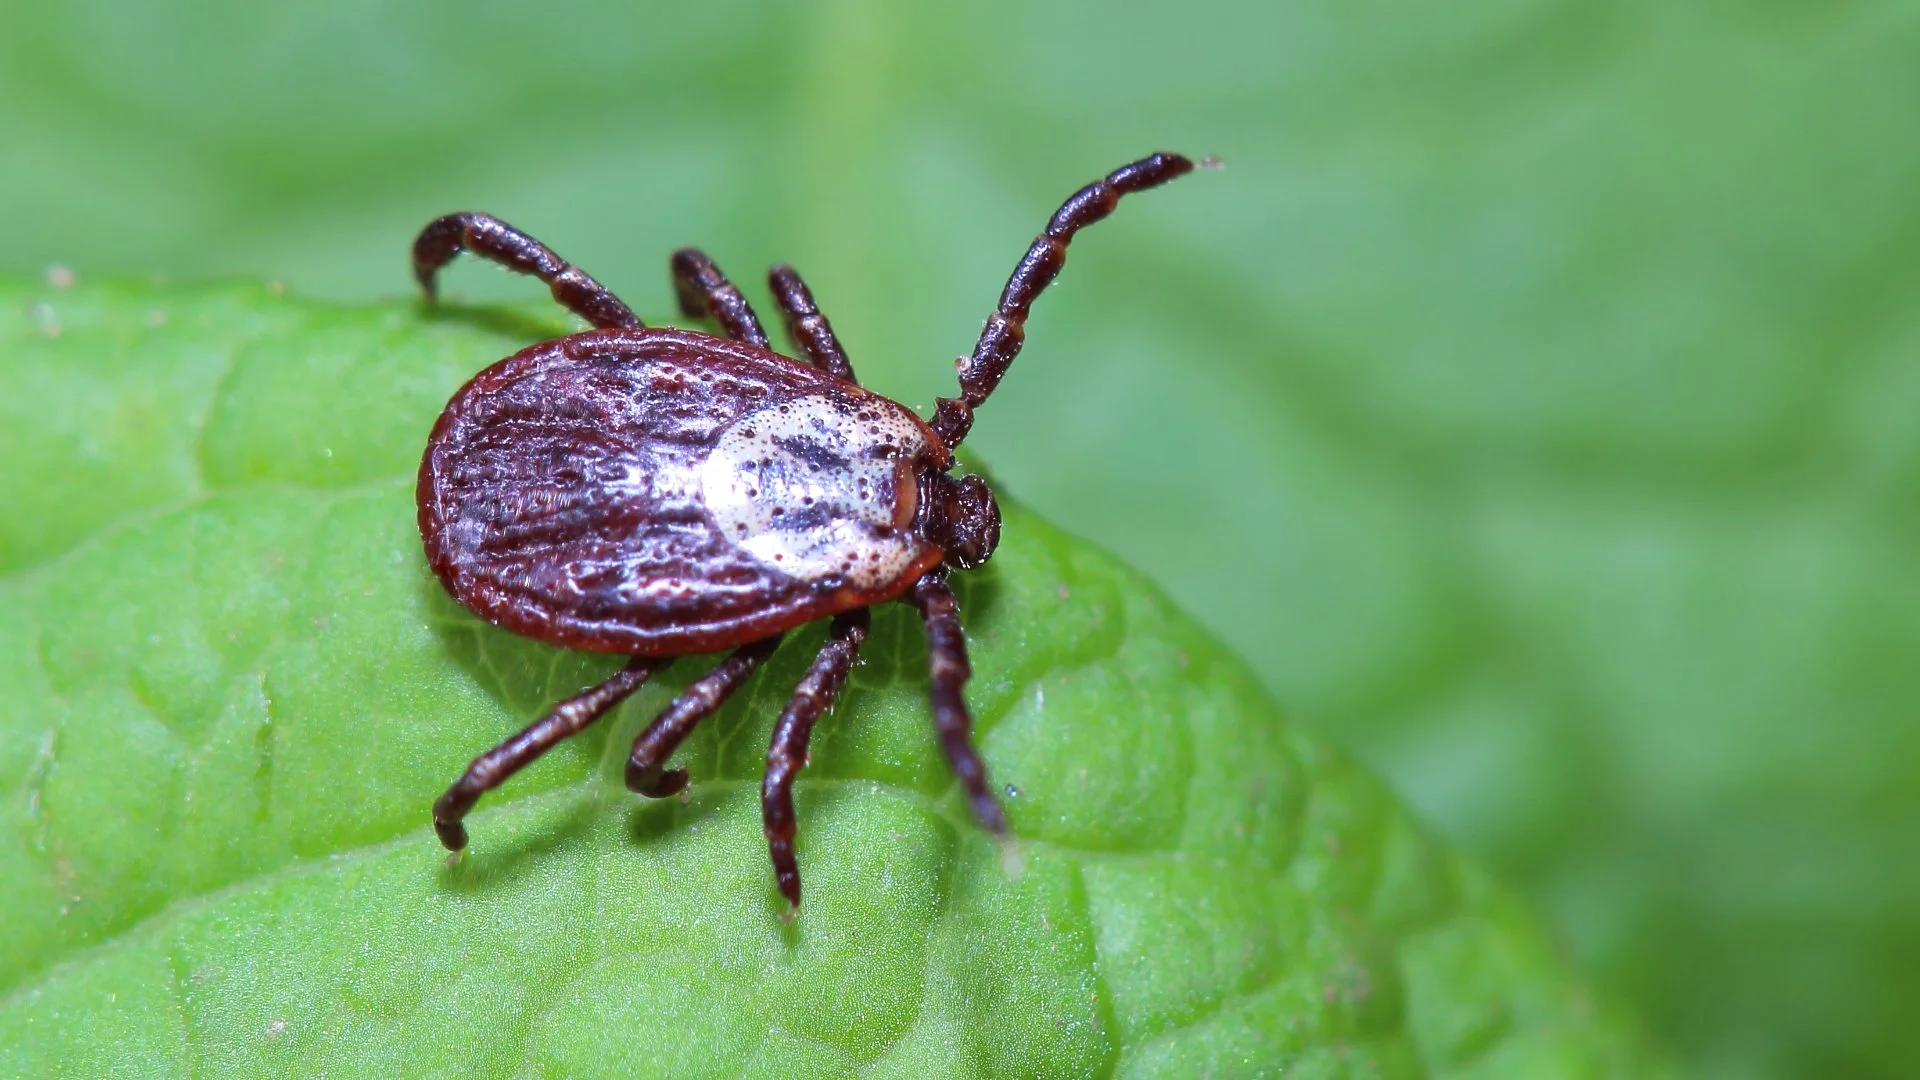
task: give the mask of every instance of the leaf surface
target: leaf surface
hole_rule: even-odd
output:
[[[977,678],[968,690],[996,782],[1007,784],[1020,869],[967,819],[925,719],[925,648],[910,611],[884,608],[843,705],[822,724],[798,800],[807,902],[792,925],[781,922],[759,826],[756,784],[772,719],[821,630],[807,629],[681,751],[694,779],[687,799],[638,801],[618,781],[627,742],[700,663],[694,660],[482,801],[467,858],[449,866],[426,825],[428,804],[470,757],[619,661],[557,650],[489,628],[452,605],[426,570],[414,526],[411,480],[430,421],[463,378],[539,330],[497,313],[316,305],[245,287],[33,286],[0,285],[0,346],[15,386],[0,415],[0,612],[0,776],[15,778],[0,816],[0,1074],[29,1075],[1011,1076],[1309,1075],[1644,1076],[1656,1066],[1628,1025],[1595,1004],[1510,899],[1415,828],[1375,781],[1279,716],[1249,674],[1116,560],[1010,505],[1000,554],[962,585]]]

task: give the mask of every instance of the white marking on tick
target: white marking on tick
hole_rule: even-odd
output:
[[[804,581],[840,579],[858,589],[872,589],[896,578],[922,548],[906,526],[917,503],[911,464],[928,446],[919,427],[884,402],[858,403],[825,394],[783,401],[742,417],[725,431],[700,468],[703,502],[722,534],[763,565]]]

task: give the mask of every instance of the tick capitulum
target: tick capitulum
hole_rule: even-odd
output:
[[[1030,305],[1058,274],[1074,234],[1108,215],[1123,195],[1162,184],[1193,169],[1188,158],[1160,152],[1120,168],[1069,197],[1018,262],[971,355],[958,361],[960,396],[940,399],[930,420],[859,386],[848,358],[797,272],[777,265],[767,278],[800,361],[774,352],[750,304],[700,250],[680,249],[669,262],[682,313],[716,322],[724,336],[645,326],[618,297],[528,235],[485,213],[457,213],[430,222],[412,246],[415,275],[430,298],[438,270],[463,249],[547,282],[555,299],[596,328],[532,346],[483,370],[453,396],[431,434],[417,484],[419,524],[430,565],[454,599],[491,623],[553,644],[630,656],[624,668],[477,758],[433,806],[434,829],[450,851],[467,844],[463,820],[481,795],[610,710],[678,656],[732,649],[720,663],[689,685],[636,739],[626,766],[626,786],[647,797],[668,797],[687,785],[686,771],[665,767],[676,747],[771,655],[787,630],[820,618],[832,619],[825,641],[774,726],[762,791],[764,822],[778,889],[794,908],[800,900],[792,790],[814,724],[842,690],[869,626],[869,606],[899,598],[918,609],[929,637],[931,706],[938,741],[983,828],[1004,835],[1007,821],[974,745],[962,690],[971,672],[949,571],[976,568],[993,555],[1001,522],[992,492],[979,476],[952,477],[953,451],[1021,348]]]

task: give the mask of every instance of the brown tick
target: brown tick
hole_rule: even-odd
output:
[[[774,352],[750,304],[702,251],[682,248],[669,261],[682,313],[714,320],[725,336],[645,326],[617,296],[528,235],[485,213],[457,213],[430,222],[412,245],[415,275],[431,299],[437,271],[463,249],[546,282],[556,300],[595,328],[532,346],[483,370],[453,396],[431,432],[417,483],[418,520],[429,563],[453,598],[491,624],[559,646],[630,656],[625,667],[474,760],[432,808],[435,832],[450,851],[468,842],[462,820],[483,794],[614,707],[680,655],[733,651],[689,686],[636,739],[624,773],[629,789],[656,799],[682,790],[687,772],[664,767],[677,746],[772,654],[786,630],[831,616],[826,639],[774,727],[762,789],[764,824],[779,890],[793,908],[800,902],[792,790],[814,723],[841,692],[869,626],[869,606],[901,598],[918,608],[930,640],[931,706],[940,745],[984,829],[1004,835],[1007,821],[974,744],[962,690],[971,673],[949,570],[979,567],[995,550],[1001,521],[992,492],[979,476],[950,477],[955,448],[1021,348],[1030,305],[1058,274],[1075,232],[1108,216],[1123,195],[1160,185],[1193,169],[1187,157],[1157,152],[1084,187],[1062,205],[1016,266],[971,355],[957,362],[960,397],[939,399],[931,421],[861,387],[831,327],[792,268],[774,266],[768,282],[802,362]]]

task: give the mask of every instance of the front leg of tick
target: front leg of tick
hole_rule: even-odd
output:
[[[999,837],[1008,831],[1004,810],[991,789],[984,763],[971,739],[972,720],[964,702],[963,689],[971,674],[964,631],[960,621],[957,602],[947,580],[947,569],[942,567],[926,573],[914,586],[910,599],[922,616],[929,642],[931,706],[939,743],[967,796],[974,815],[985,829]]]
[[[958,447],[970,430],[974,413],[993,392],[1022,347],[1031,306],[1061,272],[1070,242],[1081,229],[1107,218],[1124,195],[1153,188],[1192,171],[1194,163],[1181,155],[1161,152],[1126,165],[1076,192],[1063,203],[1017,264],[1005,287],[995,311],[989,317],[970,357],[959,358],[957,369],[961,392],[960,397],[938,399],[931,427],[950,450]],[[1216,168],[1219,162],[1208,158],[1204,163]]]
[[[830,709],[842,691],[869,628],[869,610],[862,607],[835,617],[827,638],[774,727],[763,780],[762,797],[764,826],[778,889],[789,903],[789,919],[800,903],[801,881],[792,843],[797,832],[792,793],[794,780],[807,761],[810,732],[820,716]]]

